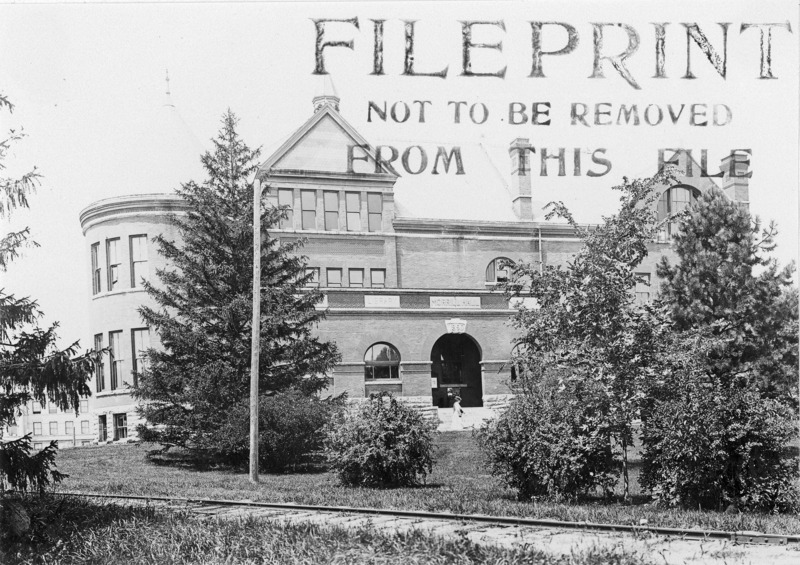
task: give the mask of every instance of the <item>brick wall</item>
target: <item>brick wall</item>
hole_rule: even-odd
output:
[[[465,237],[417,237],[397,236],[398,267],[400,286],[404,288],[431,288],[482,289],[486,288],[486,268],[493,259],[505,257],[514,261],[520,260],[533,261],[539,257],[535,239],[481,239]]]

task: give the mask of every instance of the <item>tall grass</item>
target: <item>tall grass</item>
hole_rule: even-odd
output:
[[[250,484],[245,469],[214,468],[198,469],[178,454],[149,460],[144,455],[155,446],[137,445],[115,445],[64,450],[58,456],[59,469],[71,476],[62,483],[61,490],[105,493],[227,499],[422,510],[497,515],[522,516],[563,520],[629,524],[638,524],[645,519],[650,526],[677,527],[693,527],[734,531],[749,530],[780,534],[800,534],[800,517],[791,515],[731,514],[708,510],[684,510],[660,508],[646,503],[641,498],[633,506],[599,499],[567,504],[558,504],[541,501],[519,502],[514,493],[489,474],[487,465],[469,432],[447,432],[437,438],[436,462],[425,486],[414,488],[379,489],[340,486],[334,474],[325,472],[262,475],[260,485]]]
[[[382,564],[477,564],[598,565],[602,564],[635,565],[650,563],[642,555],[620,548],[593,548],[564,557],[553,556],[532,548],[510,549],[476,545],[464,538],[448,540],[414,531],[406,534],[381,534],[369,529],[353,530],[305,525],[276,524],[258,518],[206,519],[184,512],[169,513],[148,508],[134,508],[69,499],[65,505],[58,497],[49,497],[37,503],[39,519],[49,514],[50,522],[26,540],[3,544],[0,550],[0,561],[7,565],[56,563],[61,565],[84,564],[147,564],[172,565],[195,564]],[[52,511],[60,506],[59,513]]]

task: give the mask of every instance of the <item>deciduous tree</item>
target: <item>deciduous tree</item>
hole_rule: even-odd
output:
[[[636,270],[648,253],[648,245],[654,240],[658,227],[653,204],[657,196],[655,188],[671,179],[670,171],[664,171],[650,179],[625,181],[614,189],[621,192],[619,211],[605,218],[600,225],[589,227],[578,224],[563,203],[551,203],[548,218],[557,216],[568,221],[583,245],[566,267],[546,266],[540,271],[538,264],[521,264],[516,267],[510,289],[516,295],[535,297],[538,308],[521,310],[514,316],[514,324],[521,332],[523,364],[540,367],[545,373],[556,374],[564,381],[574,380],[593,381],[603,393],[588,397],[586,409],[597,424],[597,433],[605,433],[617,441],[622,459],[626,499],[628,495],[627,452],[633,441],[632,422],[637,418],[643,380],[651,375],[657,335],[660,327],[653,313],[635,305]],[[564,386],[562,391],[566,394],[575,387]]]

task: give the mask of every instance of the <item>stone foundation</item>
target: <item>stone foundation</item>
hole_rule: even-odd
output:
[[[420,413],[426,421],[438,423],[438,411],[437,407],[433,406],[429,396],[394,396],[398,401],[412,407]],[[368,401],[368,398],[349,398],[346,402],[348,408],[354,409],[362,403]]]
[[[493,395],[484,395],[484,407],[490,409],[498,415],[502,414],[508,407],[514,396],[513,394],[493,394]]]

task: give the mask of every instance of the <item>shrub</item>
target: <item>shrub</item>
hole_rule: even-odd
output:
[[[521,499],[542,496],[554,499],[574,498],[598,487],[608,495],[616,481],[617,465],[612,453],[610,432],[601,423],[602,419],[590,407],[594,404],[586,399],[594,393],[587,386],[576,381],[560,382],[550,378],[530,384],[525,392],[515,397],[508,409],[499,418],[484,425],[477,434],[479,445],[489,459],[493,475],[500,477],[507,485],[516,490]]]
[[[690,373],[678,377],[669,385],[667,394],[655,401],[643,423],[643,468],[639,479],[642,486],[652,491],[657,501],[670,505],[713,508],[722,509],[731,505],[746,510],[791,511],[800,509],[800,498],[797,487],[798,470],[796,462],[787,457],[787,446],[796,433],[793,410],[776,400],[763,398],[758,391],[739,382],[724,383],[702,372]]]
[[[373,394],[355,410],[343,412],[340,417],[327,427],[325,447],[328,463],[337,472],[342,484],[356,486],[409,486],[417,484],[432,470],[433,435],[436,425],[425,421],[419,412],[399,402],[388,391],[378,394]]]
[[[342,399],[320,400],[297,391],[289,391],[271,396],[261,397],[259,404],[259,466],[262,471],[278,472],[311,462],[315,453],[321,451],[324,437],[323,429],[330,421],[334,413],[342,407]],[[210,442],[215,448],[207,453],[213,458],[236,464],[243,464],[249,459],[249,406],[239,406],[233,410],[224,424],[219,428]]]

